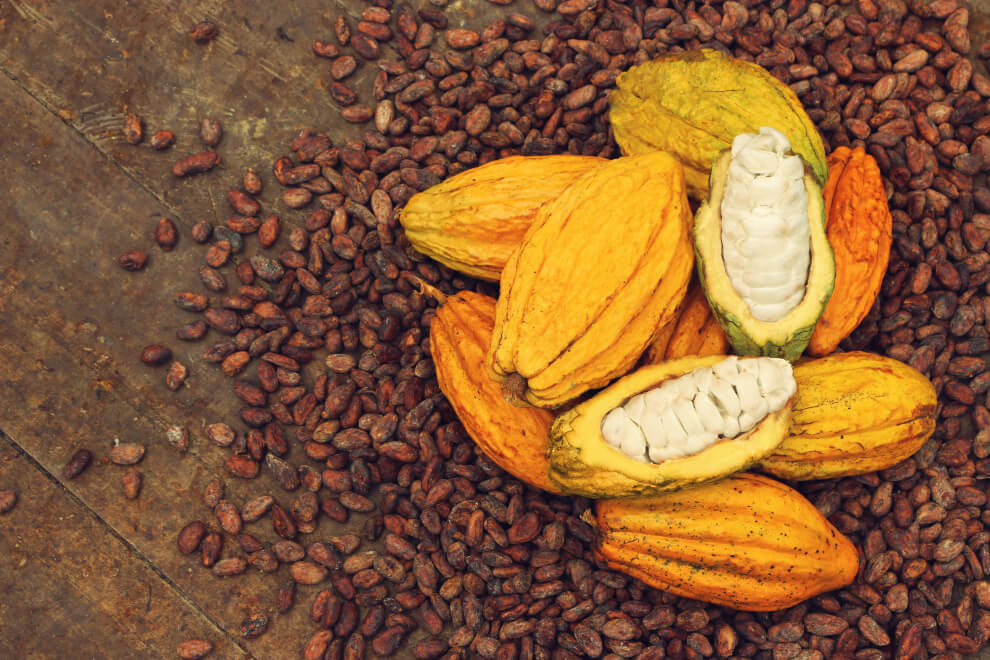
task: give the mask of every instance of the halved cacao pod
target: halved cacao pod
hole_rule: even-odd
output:
[[[709,423],[713,416],[725,413],[728,407],[717,397],[711,401],[716,409],[696,407],[688,412],[696,417],[690,420],[666,397],[651,394],[657,388],[701,369],[719,369],[735,357],[721,355],[684,358],[641,368],[557,417],[550,432],[550,478],[566,492],[592,498],[611,498],[660,493],[715,480],[748,467],[773,451],[787,435],[794,387],[788,363],[778,360],[790,382],[790,389],[776,400],[771,413],[766,406],[754,427],[740,434],[740,423],[730,438],[712,439]],[[634,456],[640,452],[634,447],[617,447],[606,440],[606,419],[615,409],[628,406],[635,396],[648,392],[640,413],[631,416],[644,432],[646,460]],[[677,443],[700,449],[696,451],[653,451],[656,445],[646,432],[657,425],[663,444],[674,442],[668,432],[680,425],[684,436]],[[729,405],[743,412],[741,396]],[[708,434],[708,441],[698,444],[695,439]],[[660,420],[644,422],[646,413]],[[743,358],[753,364],[765,358]]]
[[[537,406],[551,408],[565,404],[588,390],[603,386],[630,370],[663,325],[667,323],[686,291],[693,262],[689,236],[691,218],[681,166],[669,155],[657,151],[647,155],[611,160],[585,174],[555,199],[541,207],[536,220],[503,272],[490,358],[494,377],[505,382],[510,396]]]
[[[496,160],[453,176],[413,196],[401,211],[400,221],[411,244],[415,249],[454,270],[489,281],[498,281],[508,258],[517,247],[534,219],[540,205],[559,196],[563,189],[580,176],[605,162],[601,157],[569,155],[514,156]]]
[[[800,362],[794,366],[794,377],[798,384],[788,437],[757,466],[760,470],[788,480],[824,479],[863,474],[888,468],[913,455],[934,432],[937,398],[933,384],[914,368],[893,359],[865,352],[848,352]]]
[[[881,173],[876,161],[860,147],[853,150],[840,146],[829,157],[829,178],[824,191],[828,239],[835,256],[835,285],[831,296],[809,342],[807,353],[816,356],[829,355],[856,328],[869,312],[875,301],[887,269],[892,241],[892,218]]]
[[[645,357],[645,364],[657,364],[667,361],[690,356],[724,355],[730,351],[730,344],[721,327],[712,312],[703,290],[697,280],[693,279],[687,293],[674,318],[661,332],[647,350]]]
[[[710,195],[698,209],[693,229],[698,275],[713,312],[737,354],[774,356],[794,361],[803,353],[833,289],[835,270],[834,258],[825,231],[824,204],[820,187],[806,165],[803,177],[798,173],[797,180],[804,193],[802,224],[803,266],[796,266],[797,246],[789,245],[787,254],[776,248],[742,255],[741,249],[730,253],[723,206],[724,199],[739,194],[740,184],[731,177],[737,161],[731,150],[725,150],[712,167]],[[787,287],[752,287],[751,294],[763,296],[780,288],[789,294],[787,305],[775,300],[757,306],[739,290],[740,282],[730,274],[730,266],[741,268],[738,263],[730,263],[730,255],[746,257],[748,265],[742,275],[751,275],[756,283],[761,278],[774,277],[786,269],[800,270],[807,275],[795,301],[788,281]],[[746,247],[789,240],[790,234],[755,223],[746,229],[764,232],[747,234],[739,245]],[[762,126],[758,140],[781,135],[772,128]],[[782,316],[766,317],[761,314],[769,308],[788,309]],[[754,185],[748,188],[742,185],[743,193],[756,201],[760,193]],[[756,214],[741,214],[737,217],[757,218]],[[739,227],[730,224],[729,228],[740,234]],[[788,186],[788,197],[793,190]]]
[[[709,189],[709,173],[718,154],[729,146],[736,135],[755,131],[761,126],[775,126],[786,135],[795,151],[809,163],[820,184],[824,186],[827,176],[825,149],[820,135],[794,92],[757,64],[723,55],[711,48],[664,56],[632,67],[617,77],[616,88],[609,97],[609,118],[616,140],[625,155],[635,155],[659,149],[670,153],[684,165],[690,197],[701,200]]]
[[[541,409],[516,407],[503,399],[499,385],[489,377],[485,362],[495,317],[495,299],[476,293],[464,291],[447,298],[430,324],[430,347],[439,385],[468,433],[484,453],[503,469],[526,483],[554,493],[562,491],[548,479],[548,433],[553,417],[551,413]]]
[[[713,484],[698,486],[659,496],[596,501],[595,518],[599,532],[593,552],[612,569],[621,571],[654,587],[681,596],[747,611],[774,611],[789,607],[816,595],[848,585],[855,579],[859,565],[858,553],[850,541],[834,528],[809,501],[788,486],[758,474],[740,473]]]

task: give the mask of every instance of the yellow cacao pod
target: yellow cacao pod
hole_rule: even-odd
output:
[[[516,407],[503,399],[499,385],[489,377],[485,363],[485,357],[491,337],[495,314],[495,299],[479,294],[463,291],[446,299],[431,322],[430,331],[430,347],[439,385],[468,433],[483,452],[504,470],[523,481],[542,489],[556,493],[562,492],[548,478],[547,438],[553,415],[542,409]]]
[[[853,150],[840,146],[828,157],[829,177],[824,192],[827,234],[835,259],[835,280],[833,292],[814,330],[807,348],[808,354],[825,357],[835,351],[841,341],[851,333],[867,315],[875,301],[887,269],[892,241],[892,218],[880,169],[875,160],[860,147]]]
[[[639,156],[611,160],[583,175],[560,195],[543,206],[518,251],[512,255],[503,273],[489,362],[495,375],[516,398],[540,407],[556,408],[592,389],[603,386],[632,368],[661,327],[667,323],[686,292],[694,257],[689,235],[691,218],[681,165],[662,151]]]
[[[788,480],[823,479],[863,474],[888,468],[913,455],[934,431],[937,400],[933,384],[917,370],[896,360],[865,352],[849,352],[797,363],[792,370],[798,386],[791,421],[790,435],[757,466],[760,470]]]
[[[583,174],[605,162],[603,158],[574,155],[553,155],[549,156],[514,156],[493,161],[458,174],[413,196],[401,211],[400,221],[411,244],[415,249],[454,270],[485,280],[498,281],[504,265],[532,223],[540,205],[558,196],[566,186]]]
[[[595,518],[599,532],[593,552],[612,569],[618,570],[659,589],[681,596],[749,611],[772,611],[790,607],[818,594],[851,584],[857,574],[859,561],[855,547],[819,513],[811,503],[790,487],[763,476],[740,472],[714,484],[698,486],[659,496],[596,501]]]
[[[735,135],[756,132],[762,126],[773,126],[786,135],[794,152],[801,155],[811,166],[820,183],[824,185],[827,174],[824,146],[817,129],[792,90],[756,64],[725,56],[715,50],[704,49],[666,56],[632,67],[616,79],[617,88],[609,97],[609,117],[616,140],[625,155],[633,155],[655,150],[664,150],[675,156],[684,165],[690,196],[699,200],[706,196],[709,186],[709,173],[718,154],[730,146]]]
[[[711,310],[703,289],[696,280],[692,280],[686,296],[677,311],[673,320],[665,326],[659,335],[649,347],[645,355],[645,364],[655,364],[690,356],[703,356],[727,354],[730,350],[729,341]]]

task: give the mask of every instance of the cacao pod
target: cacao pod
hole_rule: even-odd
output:
[[[787,434],[795,385],[788,362],[763,358],[740,358],[722,356],[684,358],[638,369],[591,398],[558,415],[550,432],[550,478],[567,492],[593,498],[609,498],[658,493],[718,479],[752,465],[771,452]]]
[[[760,470],[788,480],[824,479],[863,474],[888,468],[913,455],[934,431],[937,400],[933,384],[914,368],[893,359],[865,352],[836,353],[825,358],[804,360],[794,366],[794,376],[798,386],[793,409],[789,436],[758,465]]]
[[[464,291],[448,298],[440,307],[430,325],[430,347],[439,385],[467,432],[485,455],[507,472],[529,484],[554,493],[562,491],[548,479],[548,433],[553,417],[551,413],[542,409],[516,407],[503,399],[499,385],[489,377],[485,363],[485,357],[491,338],[495,314],[495,299],[476,293]]]
[[[887,269],[892,241],[892,218],[881,173],[876,161],[860,147],[853,150],[840,146],[828,157],[829,177],[824,193],[828,239],[835,256],[835,283],[832,295],[811,337],[807,352],[815,356],[830,355],[867,315],[875,301]]]
[[[681,165],[666,153],[654,152],[646,155],[611,160],[583,175],[555,199],[542,206],[532,227],[504,269],[489,360],[495,378],[506,383],[505,390],[514,398],[541,407],[557,407],[628,372],[670,317],[686,292],[694,258],[688,237],[691,218]]]
[[[496,160],[460,173],[413,196],[405,205],[399,219],[412,246],[418,251],[454,270],[485,280],[498,281],[504,265],[532,223],[540,205],[558,196],[566,186],[583,174],[605,162],[603,158],[574,155],[552,155],[548,156],[514,156]]]
[[[718,153],[728,147],[736,135],[755,131],[761,126],[775,126],[788,138],[795,152],[808,162],[821,185],[827,180],[827,169],[824,145],[816,128],[793,91],[758,65],[723,55],[716,50],[704,49],[666,56],[632,67],[617,77],[616,87],[609,97],[609,118],[616,140],[625,155],[634,155],[654,150],[668,151],[684,165],[690,195],[695,199],[703,199],[708,191],[708,177]]]
[[[657,364],[667,361],[692,356],[722,355],[728,353],[730,348],[728,340],[713,314],[701,286],[695,278],[691,283],[684,299],[671,322],[668,323],[647,350],[645,357],[645,364]]]
[[[747,134],[735,137],[732,149],[722,152],[712,168],[710,194],[697,211],[693,230],[698,276],[713,312],[737,355],[766,355],[794,361],[802,354],[833,289],[835,262],[825,231],[824,203],[819,185],[800,157],[790,153],[785,136],[771,127],[761,127],[759,135]],[[772,175],[758,174],[766,168]]]
[[[794,489],[766,477],[749,473],[740,473],[713,484],[698,486],[659,496],[597,501],[594,506],[599,533],[593,551],[609,568],[620,571],[654,587],[681,596],[747,611],[772,611],[787,608],[818,594],[850,584],[858,573],[859,559],[855,547]]]

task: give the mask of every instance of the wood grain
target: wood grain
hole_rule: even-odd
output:
[[[285,616],[274,615],[274,590],[289,577],[284,567],[275,577],[254,572],[223,581],[176,551],[174,542],[180,527],[195,518],[214,524],[213,514],[200,504],[205,483],[219,474],[227,483],[230,500],[243,503],[248,485],[224,474],[222,466],[228,452],[208,443],[201,430],[205,423],[233,418],[240,407],[219,371],[197,359],[203,345],[183,345],[171,338],[172,329],[188,315],[168,303],[172,292],[183,287],[198,290],[196,275],[202,250],[187,240],[168,255],[154,248],[149,266],[140,273],[126,273],[115,265],[114,258],[125,246],[149,246],[148,217],[162,211],[144,191],[75,132],[31,100],[9,80],[0,77],[0,140],[8,147],[0,157],[11,180],[28,182],[8,198],[8,230],[0,246],[0,390],[3,429],[48,472],[55,475],[77,447],[86,446],[96,457],[93,467],[64,486],[170,581],[199,608],[233,635],[247,613],[266,611],[273,621],[266,636],[240,642],[258,657],[279,657],[280,650],[300,648],[312,631],[302,604]],[[134,503],[123,498],[120,482],[123,470],[104,459],[116,439],[145,444],[149,451],[138,467],[146,477],[142,494]],[[163,370],[144,367],[137,359],[142,346],[155,340],[170,344],[191,373],[187,386],[175,394],[162,387]],[[180,456],[164,439],[165,428],[174,422],[186,425],[193,432],[192,448]],[[252,494],[268,491],[286,506],[292,499],[264,473],[249,486]],[[264,541],[275,539],[268,518],[246,527]],[[339,534],[339,527],[324,520],[317,534]],[[317,588],[300,588],[299,599],[305,602]],[[241,552],[229,541],[225,556]],[[58,591],[46,590],[53,603],[58,602]],[[72,202],[52,204],[53,197]]]
[[[147,573],[150,587],[217,625],[218,657],[294,657],[314,630],[305,613],[316,587],[300,587],[297,607],[286,616],[273,615],[274,589],[289,578],[284,568],[274,577],[254,573],[222,581],[173,548],[177,531],[194,517],[213,524],[212,513],[199,503],[206,483],[219,475],[228,485],[228,497],[238,505],[250,494],[269,492],[286,505],[292,500],[264,473],[250,485],[223,474],[226,451],[210,445],[201,431],[205,424],[235,418],[240,405],[218,370],[199,359],[206,344],[183,344],[173,338],[174,328],[191,317],[168,303],[177,290],[201,291],[197,275],[203,251],[188,238],[188,228],[203,216],[218,225],[232,214],[224,197],[249,165],[259,170],[266,185],[260,199],[266,212],[277,211],[289,228],[307,215],[282,206],[270,166],[302,127],[324,130],[340,145],[364,129],[342,121],[327,92],[329,62],[311,54],[313,39],[333,40],[332,23],[340,11],[355,19],[365,5],[361,1],[272,3],[233,1],[10,0],[0,5],[0,154],[8,186],[0,262],[0,423],[39,474],[47,473],[51,501],[80,514],[48,517],[32,538],[76,559],[59,565],[71,570],[89,562],[115,561],[128,570]],[[84,633],[98,638],[93,657],[171,657],[187,628],[170,614],[146,626],[117,631],[109,623],[79,624],[60,636],[24,627],[1,648],[37,658],[76,657]],[[129,584],[96,579],[106,571],[78,570],[75,589],[86,594],[68,602],[57,565],[45,565],[29,575],[0,564],[0,583],[33,595],[27,602],[55,622],[85,619],[86,608],[95,608],[112,622],[117,609],[131,610]],[[224,123],[220,166],[208,174],[178,181],[170,172],[174,160],[202,149],[197,125],[206,116]],[[146,444],[143,494],[133,503],[121,495],[121,470],[104,459],[116,439]],[[186,387],[173,394],[162,387],[163,370],[143,367],[137,358],[144,344],[167,343],[191,372]],[[455,5],[450,25],[478,27],[503,10],[490,4]],[[81,445],[94,452],[96,463],[78,479],[56,485],[63,463]],[[180,228],[180,245],[168,255],[154,247],[150,235],[160,216],[170,216]],[[236,629],[244,616],[261,610],[272,617],[268,633],[255,640],[240,639]],[[132,247],[148,250],[152,258],[144,272],[126,273],[115,266],[114,257]],[[182,457],[164,442],[164,430],[172,423],[185,424],[193,432],[190,452]],[[144,118],[145,142],[135,147],[122,139],[123,116],[131,111]],[[221,36],[206,46],[195,45],[187,32],[204,17],[219,23]],[[348,82],[369,104],[376,64],[363,62]],[[178,143],[164,153],[151,150],[146,139],[159,128],[175,131]],[[18,483],[21,513],[32,510],[42,493]],[[267,517],[246,529],[266,542],[274,539]],[[345,530],[324,520],[314,537],[322,538]],[[259,249],[250,238],[243,257]],[[240,553],[229,541],[224,556]],[[347,528],[361,529],[358,515]]]
[[[225,200],[226,188],[237,185],[245,167],[256,166],[268,187],[261,199],[275,212],[283,211],[269,167],[302,127],[324,130],[340,143],[360,135],[361,128],[343,121],[327,92],[329,62],[314,56],[310,47],[315,38],[332,39],[332,23],[341,6],[313,0],[285,3],[230,2],[213,1],[121,3],[117,0],[16,0],[0,5],[0,67],[25,90],[83,136],[188,225],[204,216],[219,222],[232,214]],[[182,156],[204,150],[197,133],[201,118],[216,118],[224,124],[224,136],[217,150],[224,160],[212,176],[177,181],[171,173],[171,164]],[[177,143],[165,153],[154,152],[144,141],[137,149],[122,138],[123,116],[131,111],[144,118],[146,138],[159,129],[173,130]],[[206,45],[198,45],[188,36],[192,25],[208,16],[220,26],[219,38]],[[368,99],[376,67],[365,62],[347,82]]]
[[[128,542],[114,534],[80,502],[66,495],[65,490],[7,438],[0,434],[0,485],[17,490],[21,498],[14,510],[0,517],[0,594],[0,618],[7,623],[0,638],[0,658],[57,658],[139,660],[156,657],[173,657],[176,644],[190,638],[208,639],[214,644],[216,657],[242,658],[248,655],[146,562],[142,561]]]

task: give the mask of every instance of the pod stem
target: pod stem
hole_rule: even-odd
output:
[[[594,541],[592,545],[593,553],[596,558],[600,560],[603,558],[598,553],[598,544],[602,536],[602,531],[599,526],[596,511],[597,503],[592,503],[592,505],[577,517],[591,527],[594,535]]]
[[[431,285],[421,278],[414,275],[406,275],[405,277],[415,286],[416,286],[421,294],[428,296],[441,305],[445,303],[448,296],[437,288]]]
[[[525,393],[527,389],[527,384],[526,379],[517,373],[512,373],[503,380],[501,386],[503,397],[506,401],[518,407],[534,407],[525,398]]]
[[[599,530],[596,517],[593,509],[594,505],[590,507],[580,514],[579,518],[584,522],[593,527],[596,533],[600,531]]]

